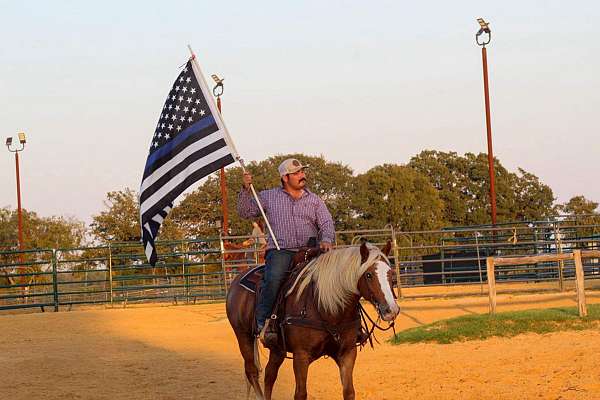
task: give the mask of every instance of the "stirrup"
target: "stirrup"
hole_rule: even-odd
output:
[[[277,335],[274,331],[269,330],[269,324],[270,320],[268,319],[259,335],[259,339],[263,345],[263,346],[268,348],[273,345],[276,345],[278,336]]]
[[[256,336],[262,341],[260,342],[264,342],[264,335],[265,337],[267,327],[266,324],[265,324],[260,332],[259,331],[257,335]]]

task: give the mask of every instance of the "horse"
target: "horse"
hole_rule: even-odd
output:
[[[292,277],[282,293],[282,312],[279,319],[270,321],[278,321],[281,332],[277,345],[270,346],[270,352],[264,378],[264,397],[259,381],[261,371],[257,340],[254,335],[255,294],[241,287],[238,276],[232,283],[226,301],[227,316],[236,336],[244,364],[248,397],[252,388],[258,400],[270,400],[279,369],[289,351],[293,356],[293,367],[295,378],[295,400],[303,400],[307,398],[306,382],[309,365],[322,356],[328,356],[336,362],[340,371],[344,400],[354,399],[353,370],[357,354],[357,335],[360,324],[359,313],[360,299],[364,298],[374,306],[380,318],[391,323],[401,311],[395,301],[392,285],[392,271],[387,256],[391,247],[389,241],[383,251],[371,244],[364,243],[359,247],[351,247],[331,250],[312,260]],[[296,259],[303,257],[307,253],[298,253]]]
[[[235,267],[240,271],[248,269],[254,262],[252,264],[248,264],[248,260],[253,260],[257,259],[259,263],[264,262],[265,252],[265,246],[261,245],[255,248],[256,238],[250,238],[239,244],[227,241],[223,241],[224,254],[223,257],[224,261]]]

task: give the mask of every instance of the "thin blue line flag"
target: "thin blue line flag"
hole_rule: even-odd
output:
[[[155,266],[157,259],[155,241],[162,223],[172,208],[175,200],[181,193],[197,181],[235,161],[233,146],[228,145],[229,137],[199,69],[192,58],[185,65],[168,94],[152,139],[140,189],[140,215],[143,246],[149,263]]]

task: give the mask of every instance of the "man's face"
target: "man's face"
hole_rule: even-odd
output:
[[[283,177],[284,182],[293,190],[299,190],[304,188],[306,184],[306,177],[305,172],[303,169],[299,171],[288,175]]]

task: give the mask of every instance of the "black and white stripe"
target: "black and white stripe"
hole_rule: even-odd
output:
[[[140,190],[140,216],[144,249],[149,262],[154,265],[157,260],[155,241],[162,223],[173,206],[174,201],[180,194],[194,183],[215,171],[235,161],[235,151],[230,142],[229,137],[199,69],[193,60],[190,60],[177,78],[168,95],[150,146]]]

